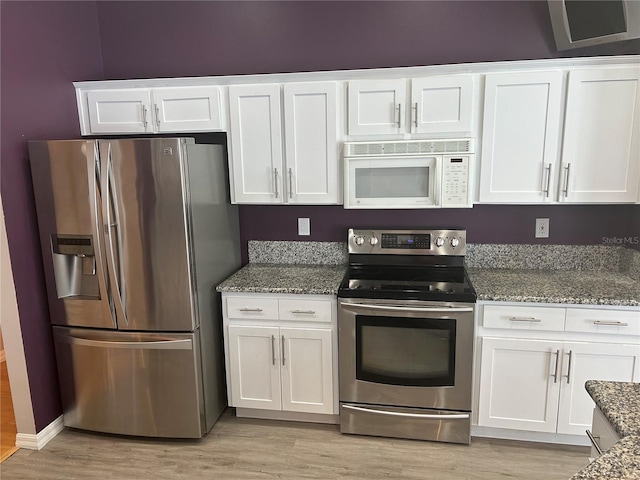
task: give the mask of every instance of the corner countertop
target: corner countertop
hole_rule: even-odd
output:
[[[303,294],[336,295],[347,268],[347,265],[307,265],[255,264],[249,263],[215,288],[219,292],[273,293],[284,294]]]
[[[631,435],[640,435],[640,383],[589,380],[585,384],[585,388],[605,417],[616,431],[620,437],[625,437]]]
[[[585,388],[611,425],[622,438],[617,443],[586,467],[570,479],[572,480],[592,480],[599,479],[618,480],[635,479],[640,478],[640,383],[589,380],[585,384]]]
[[[576,270],[496,269],[474,267],[466,269],[480,301],[497,301],[520,302],[582,304],[624,306],[640,306],[640,281],[622,273],[607,271]]]

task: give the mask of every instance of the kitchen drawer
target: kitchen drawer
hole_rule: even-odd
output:
[[[599,309],[588,309],[568,308],[566,316],[566,331],[575,332],[598,333],[624,335],[632,335],[636,336],[640,335],[640,312],[636,311],[609,310]]]
[[[492,328],[517,330],[542,331],[563,331],[565,327],[565,308],[543,307],[539,307],[499,306],[488,305],[484,306],[483,323],[484,328]]]
[[[229,297],[226,299],[227,313],[227,317],[231,319],[269,319],[273,320],[278,319],[278,299],[274,298],[255,297]]]
[[[281,299],[279,302],[279,318],[282,320],[309,321],[318,322],[325,322],[330,323],[332,319],[332,302],[325,300],[297,300]]]

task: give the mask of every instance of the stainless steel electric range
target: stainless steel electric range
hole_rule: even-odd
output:
[[[338,306],[341,432],[346,433],[440,441],[469,444],[470,438],[475,293],[464,268],[466,230],[428,229],[403,230],[395,229],[350,229],[348,233],[349,268],[338,291]]]

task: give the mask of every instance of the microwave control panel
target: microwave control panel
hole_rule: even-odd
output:
[[[444,208],[464,208],[469,206],[469,200],[470,196],[469,187],[470,155],[464,155],[454,156],[444,156],[443,162],[441,206]]]

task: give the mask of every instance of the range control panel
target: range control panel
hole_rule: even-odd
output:
[[[414,255],[448,255],[461,256],[465,255],[466,245],[466,230],[455,229],[411,230],[348,229],[348,253],[353,254],[391,254]]]

